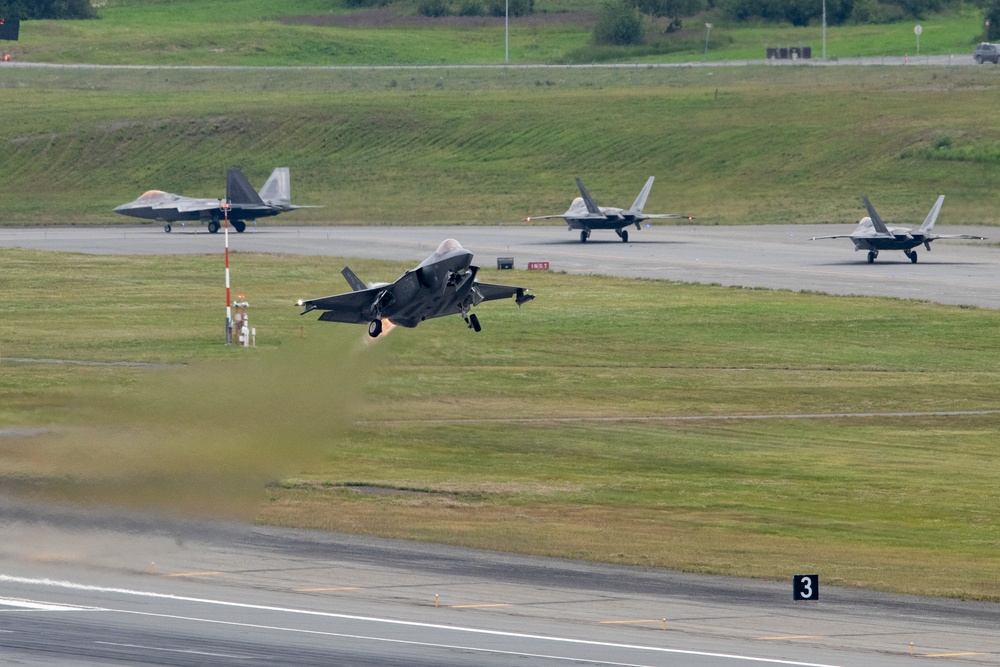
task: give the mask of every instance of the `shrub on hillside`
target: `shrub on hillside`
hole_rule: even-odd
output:
[[[417,10],[420,15],[428,17],[442,17],[448,15],[449,9],[446,0],[420,0],[418,4]]]
[[[509,10],[509,16],[515,17],[527,15],[533,13],[534,9],[534,0],[488,0],[488,13],[493,16],[497,16],[501,17],[506,15]]]
[[[617,46],[642,44],[643,36],[642,16],[631,0],[609,0],[603,6],[601,16],[593,32],[593,43],[601,45],[613,45]]]
[[[463,0],[457,7],[456,14],[460,16],[481,16],[486,12],[482,2],[479,0]]]

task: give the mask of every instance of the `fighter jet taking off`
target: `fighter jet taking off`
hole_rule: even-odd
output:
[[[623,242],[628,242],[628,233],[625,228],[634,224],[637,231],[641,228],[639,224],[648,219],[661,218],[673,218],[693,220],[693,216],[677,214],[647,214],[642,212],[655,178],[651,176],[629,209],[598,206],[579,178],[575,178],[581,195],[573,200],[570,207],[565,213],[556,215],[530,216],[526,220],[540,219],[563,218],[568,225],[569,230],[580,229],[580,242],[587,242],[593,229],[614,229]]]
[[[322,310],[319,321],[368,324],[370,337],[378,337],[383,332],[383,321],[411,328],[427,319],[460,313],[469,328],[477,332],[481,330],[477,316],[469,312],[471,308],[484,301],[513,297],[519,306],[535,298],[525,288],[483,283],[475,280],[479,267],[470,265],[474,255],[453,239],[447,239],[428,257],[414,269],[406,272],[393,283],[368,287],[346,266],[342,273],[354,291],[332,296],[298,301],[296,305],[304,306],[303,315],[313,310]]]
[[[259,192],[255,191],[240,169],[227,169],[227,186],[226,199],[229,203],[229,219],[236,231],[242,233],[246,227],[246,223],[295,209],[316,207],[293,205],[290,201],[290,176],[288,167],[282,167],[274,169]],[[223,200],[216,198],[193,198],[151,189],[134,201],[115,207],[114,212],[128,216],[156,220],[164,223],[164,232],[170,232],[174,221],[199,221],[206,224],[210,233],[218,232],[223,217]]]
[[[928,214],[920,228],[915,231],[906,227],[888,227],[882,220],[867,197],[862,196],[869,215],[860,220],[857,228],[850,235],[840,235],[813,237],[812,240],[823,239],[848,238],[852,240],[856,250],[868,250],[867,261],[872,264],[878,256],[880,250],[902,250],[913,264],[917,262],[917,251],[912,249],[922,244],[930,251],[930,242],[939,239],[958,239],[985,240],[985,237],[969,235],[935,235],[931,233],[943,203],[945,196],[941,194]]]

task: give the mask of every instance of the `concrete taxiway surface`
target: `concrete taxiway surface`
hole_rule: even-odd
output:
[[[823,587],[820,602],[794,602],[789,582],[763,582],[483,552],[476,550],[335,534],[45,508],[0,499],[0,660],[7,664],[310,665],[685,665],[911,665],[916,657],[938,664],[998,664],[1000,660],[1000,606]]]
[[[993,237],[987,241],[937,241],[931,253],[920,247],[918,264],[912,264],[901,251],[883,251],[873,265],[846,239],[811,241],[812,236],[851,232],[853,225],[691,226],[657,226],[630,233],[630,243],[622,243],[612,231],[595,231],[588,243],[580,243],[578,232],[567,232],[564,227],[496,226],[398,227],[263,227],[240,234],[230,233],[230,248],[236,252],[267,252],[375,258],[415,262],[424,259],[445,238],[455,238],[475,254],[479,266],[496,266],[497,257],[514,257],[516,269],[526,269],[529,262],[549,262],[550,270],[777,289],[810,290],[835,294],[859,294],[928,300],[942,303],[1000,308],[998,277],[1000,229],[950,226],[940,232]],[[187,226],[167,234],[157,227],[0,229],[0,245],[92,253],[162,254],[223,252],[223,234],[209,235],[204,227]],[[331,267],[331,294],[346,286],[339,277],[340,266]],[[366,280],[391,280],[398,276],[361,276]]]

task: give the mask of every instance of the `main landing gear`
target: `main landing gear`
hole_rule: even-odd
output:
[[[878,255],[878,251],[873,250],[868,252],[867,259],[868,263],[870,264],[874,263],[874,262]]]
[[[917,253],[915,250],[905,250],[904,252],[911,262],[915,264],[918,260]]]
[[[375,338],[379,336],[383,330],[383,326],[381,320],[377,319],[370,322],[368,332],[370,337]]]
[[[164,232],[169,233],[171,232],[172,228],[172,226],[168,223],[164,225]]]
[[[582,243],[586,243],[589,238],[590,234],[590,230],[582,230],[580,234],[580,239]]]
[[[626,243],[628,242],[628,234],[627,230],[623,230],[619,229],[621,230],[616,230],[616,232],[622,241]]]

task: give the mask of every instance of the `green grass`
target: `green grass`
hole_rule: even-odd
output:
[[[221,269],[218,257],[110,257],[2,249],[7,288],[0,295],[0,429],[45,427],[48,435],[0,438],[0,473],[11,488],[88,503],[101,501],[191,511],[233,511],[270,523],[327,528],[557,556],[672,567],[690,571],[779,578],[804,568],[823,572],[824,581],[891,590],[1000,600],[995,554],[999,527],[995,488],[997,414],[892,418],[579,422],[558,419],[994,409],[1000,402],[1000,360],[994,352],[998,312],[872,297],[844,297],[555,274],[483,271],[483,279],[529,285],[539,298],[521,308],[500,301],[477,308],[484,330],[472,335],[456,317],[427,321],[414,330],[394,330],[370,345],[363,327],[324,324],[298,314],[292,300],[338,290],[340,259],[237,254],[233,258],[234,290],[247,294],[260,343],[256,351],[223,347]],[[184,364],[164,369],[17,363],[11,357]],[[351,260],[356,271],[389,280],[405,268],[402,264]],[[404,490],[398,495],[364,494],[350,488],[360,484]],[[478,422],[484,418],[536,419],[512,423]]]
[[[562,212],[575,193],[572,177],[580,175],[601,203],[626,206],[648,174],[658,176],[647,210],[692,213],[703,224],[811,222],[852,223],[861,216],[860,194],[867,193],[904,218],[922,216],[931,192],[950,196],[940,223],[996,224],[992,183],[1000,173],[1000,129],[982,109],[999,85],[991,68],[842,68],[654,69],[638,67],[623,70],[278,72],[144,71],[58,73],[0,69],[7,104],[0,132],[0,166],[6,175],[0,191],[0,224],[125,223],[110,209],[153,187],[192,196],[222,196],[224,168],[238,166],[258,185],[275,166],[291,166],[294,201],[325,206],[286,215],[268,224],[511,223],[530,215]]]

